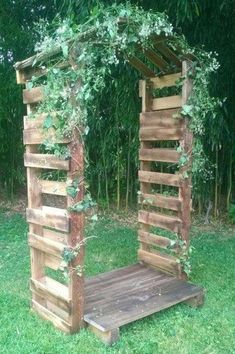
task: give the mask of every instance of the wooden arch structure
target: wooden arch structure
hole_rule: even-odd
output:
[[[168,230],[178,235],[178,239],[185,241],[185,245],[189,245],[190,214],[191,202],[191,179],[183,176],[190,166],[190,160],[175,173],[157,172],[153,170],[153,162],[161,162],[175,164],[179,161],[180,152],[175,148],[177,141],[183,152],[190,155],[192,147],[192,135],[188,129],[186,119],[180,115],[181,107],[187,102],[192,85],[187,76],[189,61],[194,60],[192,56],[183,56],[180,51],[174,51],[167,44],[168,38],[160,37],[154,38],[154,48],[140,49],[141,55],[145,54],[145,62],[136,57],[129,58],[129,63],[142,73],[144,79],[140,81],[140,96],[142,100],[142,111],[140,115],[140,167],[139,174],[141,207],[138,216],[139,225],[138,238],[140,245],[138,252],[139,263],[90,278],[78,275],[75,269],[78,265],[82,268],[84,261],[84,244],[81,248],[78,257],[68,265],[69,281],[66,286],[46,275],[45,268],[60,269],[61,255],[65,247],[74,247],[83,240],[84,230],[84,214],[73,213],[64,208],[43,206],[43,195],[59,195],[65,198],[68,207],[84,198],[84,192],[82,186],[74,199],[66,194],[66,183],[41,178],[41,170],[60,170],[67,171],[67,175],[70,180],[83,177],[83,145],[78,135],[71,140],[67,138],[58,139],[52,127],[47,133],[42,129],[47,113],[38,115],[35,119],[30,119],[29,115],[43,98],[43,87],[27,88],[23,90],[23,101],[27,108],[27,114],[24,118],[24,143],[26,147],[24,162],[27,169],[28,205],[26,213],[29,226],[29,234],[28,238],[31,256],[31,275],[32,307],[43,318],[49,320],[58,328],[68,333],[76,332],[86,324],[108,344],[113,343],[119,337],[119,327],[123,325],[144,317],[181,302],[199,305],[203,300],[203,289],[188,283],[177,255],[180,247],[177,243],[172,247],[172,241],[165,236],[156,235],[156,228]],[[46,66],[47,60],[60,52],[61,48],[56,48],[48,55],[39,54],[15,64],[18,84],[25,84],[34,76],[46,75],[47,69],[41,69],[38,64],[43,62]],[[38,148],[46,138],[52,138],[54,142],[68,145],[71,155],[70,160],[62,160],[53,155],[39,153]],[[173,87],[181,76],[185,77],[181,94],[167,97],[154,98],[152,94],[154,88]],[[153,190],[153,185],[165,185],[173,187],[178,191],[174,196],[167,196]],[[171,148],[161,147],[158,142],[170,141],[174,143]],[[79,40],[85,41],[91,33],[81,35]],[[61,65],[61,70],[70,64],[66,62]]]

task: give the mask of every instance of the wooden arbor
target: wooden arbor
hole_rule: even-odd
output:
[[[83,181],[83,147],[79,136],[75,135],[70,139],[57,137],[52,127],[46,134],[42,127],[48,113],[37,115],[35,119],[30,119],[29,115],[43,98],[43,87],[37,87],[23,90],[23,100],[27,107],[27,115],[24,119],[24,142],[26,146],[25,165],[27,169],[28,199],[27,220],[29,224],[29,243],[31,255],[31,277],[32,307],[40,316],[53,322],[55,326],[68,333],[77,331],[86,324],[108,344],[117,340],[120,326],[164,309],[181,302],[186,302],[197,305],[202,303],[204,290],[185,281],[186,277],[179,259],[179,254],[182,244],[189,246],[191,190],[191,182],[186,173],[190,165],[190,158],[192,146],[192,135],[188,129],[186,119],[180,115],[181,107],[187,102],[192,84],[186,76],[190,57],[182,58],[181,52],[174,52],[169,48],[165,38],[155,40],[155,49],[143,50],[146,57],[145,63],[136,57],[129,58],[129,63],[142,73],[146,80],[140,80],[140,95],[142,99],[142,112],[140,116],[140,169],[139,173],[141,210],[138,217],[139,225],[138,238],[141,244],[137,255],[140,263],[89,278],[77,274],[76,267],[84,264],[84,245],[82,245],[79,256],[68,265],[69,278],[68,287],[48,276],[44,269],[49,268],[60,270],[62,252],[65,247],[74,247],[83,240],[84,214],[69,213],[67,208],[49,207],[44,205],[43,194],[63,196],[67,207],[84,198],[82,184],[74,200],[66,194],[66,181],[44,180],[41,173],[44,170],[65,170],[71,183],[76,178]],[[33,75],[46,75],[46,70],[32,65],[36,62],[46,62],[48,57],[39,54],[15,65],[18,83],[26,85]],[[71,155],[70,160],[62,160],[53,155],[39,153],[39,148],[47,137],[57,143],[68,145]],[[182,92],[177,95],[157,98],[152,95],[155,88],[174,87],[178,78],[186,77],[183,84]],[[182,154],[187,154],[188,160],[172,174],[165,170],[156,171],[155,162],[169,163],[176,167]],[[177,242],[172,242],[170,238],[158,235],[159,228],[177,234]],[[173,186],[175,194],[167,197],[157,186]],[[51,57],[59,53],[59,49],[52,52]]]

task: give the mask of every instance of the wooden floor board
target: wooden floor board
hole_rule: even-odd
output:
[[[136,320],[170,307],[176,304],[193,298],[203,293],[203,289],[190,283],[176,279],[176,277],[166,274],[160,271],[149,268],[143,265],[138,264],[99,275],[99,276],[86,279],[86,301],[85,314],[84,318],[87,323],[102,331],[109,331]]]

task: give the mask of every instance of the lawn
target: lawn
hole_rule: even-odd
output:
[[[192,308],[182,304],[121,328],[121,340],[108,349],[92,334],[83,329],[79,334],[69,336],[58,331],[49,323],[42,320],[30,310],[29,276],[30,278],[29,254],[27,244],[27,227],[24,217],[17,213],[2,211],[0,215],[0,306],[0,353],[8,354],[15,353],[20,354],[35,353],[81,353],[138,353],[142,354],[163,353],[177,354],[190,353],[226,354],[235,353],[235,348],[234,283],[234,234],[232,228],[219,226],[212,228],[193,227],[192,234],[192,243],[194,250],[192,257],[192,268],[191,281],[205,287],[207,292],[205,304],[199,309]],[[87,233],[91,236],[98,236],[89,240],[87,247],[86,273],[90,275],[126,265],[135,262],[137,245],[135,227],[103,216],[94,226],[89,226]]]

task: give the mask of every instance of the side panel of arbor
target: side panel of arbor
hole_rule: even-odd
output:
[[[30,286],[32,293],[32,308],[43,318],[52,321],[55,326],[66,332],[73,333],[83,326],[84,296],[84,277],[78,275],[77,266],[83,267],[84,249],[82,244],[78,257],[69,263],[67,268],[68,282],[64,284],[61,273],[56,271],[61,270],[63,252],[65,248],[73,249],[83,240],[84,218],[83,214],[68,213],[68,207],[83,199],[83,186],[81,182],[77,196],[73,199],[66,194],[67,183],[72,184],[74,179],[83,181],[83,145],[78,136],[74,133],[71,138],[59,137],[53,127],[46,131],[43,127],[47,114],[35,114],[35,109],[40,101],[43,100],[43,90],[40,86],[32,89],[24,89],[23,94],[23,100],[27,107],[27,115],[24,119],[24,143],[26,147],[24,158],[24,163],[27,169],[28,207],[26,211],[26,215],[29,226],[28,242],[30,247],[31,263],[31,277]],[[66,160],[41,151],[41,146],[45,139],[68,146],[70,153],[70,159]],[[48,171],[51,179],[44,178]]]
[[[186,120],[180,113],[190,94],[191,86],[189,79],[185,79],[180,94],[163,97],[154,98],[153,92],[160,92],[163,88],[174,92],[176,81],[182,77],[186,77],[187,67],[187,62],[182,62],[182,72],[151,79],[144,81],[140,81],[140,95],[142,99],[142,112],[140,116],[140,150],[139,154],[140,164],[139,176],[140,186],[139,202],[142,206],[138,216],[139,226],[138,237],[140,244],[138,255],[139,260],[149,265],[173,274],[180,278],[186,277],[179,259],[183,248],[187,249],[189,245],[190,214],[191,202],[191,180],[187,172],[190,166],[192,143],[192,135],[188,129]]]

